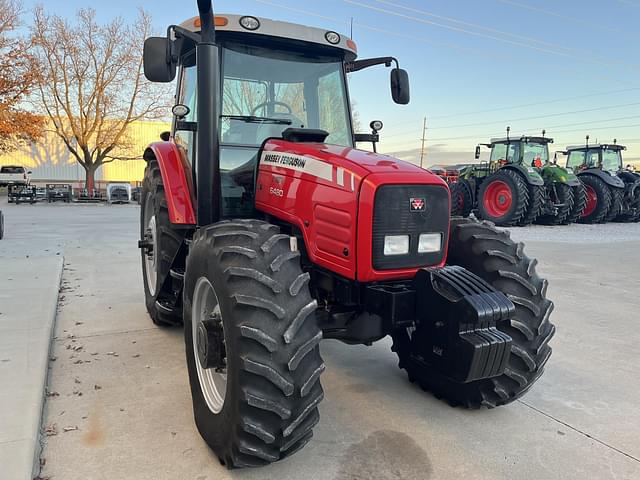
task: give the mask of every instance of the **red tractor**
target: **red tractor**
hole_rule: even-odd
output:
[[[259,466],[285,458],[303,447],[311,438],[324,392],[319,379],[325,368],[318,345],[323,338],[338,339],[350,344],[369,344],[390,335],[401,366],[412,380],[453,404],[471,408],[503,406],[524,394],[540,376],[551,352],[548,343],[556,330],[548,320],[554,304],[546,298],[547,282],[535,274],[536,261],[523,254],[523,247],[491,224],[449,217],[450,194],[446,183],[432,173],[389,157],[353,148],[355,141],[376,141],[375,134],[353,133],[346,74],[376,65],[391,65],[391,93],[396,104],[409,103],[408,75],[392,57],[357,60],[355,42],[335,32],[248,16],[213,15],[211,0],[199,0],[199,17],[169,28],[168,38],[148,38],[144,50],[145,74],[150,81],[167,82],[178,79],[172,131],[144,151],[147,164],[141,195],[141,250],[146,306],[156,325],[183,325],[195,421],[203,438],[227,467]]]

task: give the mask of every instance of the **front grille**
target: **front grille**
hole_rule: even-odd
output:
[[[372,242],[373,257],[372,261],[374,269],[381,270],[423,267],[440,263],[444,254],[443,250],[448,241],[449,205],[448,194],[445,187],[434,185],[385,185],[378,188],[375,195],[373,219]],[[384,237],[388,235],[410,235],[409,253],[405,255],[384,256]],[[430,253],[418,253],[418,242],[420,233],[443,233],[443,248],[440,252]],[[425,205],[424,210],[411,210],[411,199],[425,199]]]

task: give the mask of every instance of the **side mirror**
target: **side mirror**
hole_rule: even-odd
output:
[[[390,78],[392,98],[395,103],[405,105],[409,103],[410,99],[410,89],[408,73],[404,69],[395,68],[391,70],[391,78]]]
[[[32,173],[32,171],[27,171],[27,174],[31,175]]]
[[[173,45],[171,40],[165,37],[149,37],[144,41],[143,56],[143,64],[145,77],[152,82],[167,83],[172,81],[176,75],[176,63],[173,59],[172,49]]]
[[[169,131],[165,131],[161,133],[160,134],[161,141],[162,140],[166,142],[170,140],[170,133]]]
[[[475,151],[475,158],[476,160],[480,159],[481,153],[481,149],[479,145],[477,145]]]

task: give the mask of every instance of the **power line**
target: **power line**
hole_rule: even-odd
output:
[[[432,138],[431,141],[434,142],[440,142],[448,140],[457,140],[479,138],[487,138],[489,137],[503,134],[505,132],[496,132],[498,133],[481,134],[465,136],[453,137]],[[629,125],[623,125],[607,126],[597,127],[598,130],[612,129],[623,128],[631,128],[640,126],[640,124],[633,124]],[[551,133],[555,136],[556,133],[563,133],[580,131],[584,131],[584,128],[577,129],[567,129],[555,130]]]
[[[496,41],[505,43],[554,55],[577,58],[584,62],[593,63],[608,66],[616,66],[608,62],[605,62],[586,57],[583,55],[577,55],[566,52],[544,48],[533,45],[491,35],[473,31],[459,27],[444,24],[425,19],[407,15],[401,13],[352,0],[342,0],[346,3],[370,10],[394,16],[408,20],[451,30],[479,37],[488,38]],[[374,0],[385,4],[417,13],[426,13],[423,11],[381,0]],[[635,64],[628,64],[624,62],[615,62],[624,65],[631,66],[634,68],[640,68],[640,66]],[[567,49],[558,45],[554,45],[554,49]],[[433,15],[427,12],[426,14]]]
[[[549,104],[572,100],[594,97],[640,90],[640,87],[635,87],[633,88],[623,89],[589,94],[574,96],[558,98],[551,100],[503,107],[499,107],[468,112],[435,116],[429,117],[435,119],[446,118],[469,115],[482,113],[486,113],[504,110],[528,107]]]
[[[559,103],[572,100],[588,98],[613,94],[640,90],[640,87],[633,87],[635,88],[624,89],[574,96],[558,98],[550,100],[516,105],[499,107],[488,109],[479,110],[442,115],[430,116],[431,119],[438,119],[456,117],[507,110],[555,103]],[[416,124],[419,120],[414,120],[395,123],[391,126],[393,128],[404,125],[411,124]]]
[[[609,122],[614,121],[634,119],[640,118],[640,115],[630,115],[632,116],[627,116],[581,122],[576,122],[566,123],[555,125],[549,125],[524,128],[520,129],[523,131],[532,131],[545,129],[548,131],[554,131],[553,129],[565,127],[571,127],[581,125],[590,125]],[[384,138],[385,140],[389,138],[396,138],[402,136],[416,135],[414,132],[407,132],[407,133],[391,135],[385,135]],[[509,123],[508,121],[503,123]]]
[[[380,33],[384,35],[417,41],[438,47],[440,47],[490,58],[491,50],[470,48],[453,43],[446,43],[438,42],[425,38],[389,30],[358,22],[354,22],[353,25],[372,32]],[[255,0],[253,1],[306,16],[318,18],[340,24],[350,26],[350,22],[303,9],[280,4],[266,0]],[[596,77],[623,84],[632,85],[636,85],[636,83],[625,80],[619,76],[602,74],[595,72],[590,72],[591,77]],[[521,57],[514,54],[508,54],[494,49],[495,55],[500,55],[501,59],[514,58],[520,59]],[[556,69],[571,72],[575,72],[575,68],[571,68],[557,65]]]
[[[606,119],[601,119],[590,121],[565,123],[557,125],[546,125],[543,127],[537,127],[523,128],[523,130],[532,130],[544,128],[549,130],[568,126],[583,125],[602,123],[619,120],[640,118],[639,114],[630,116],[618,117]],[[497,122],[484,122],[458,126],[456,127],[469,126],[474,126],[493,125],[501,123],[507,124],[516,121],[540,118],[544,118],[547,116],[540,116],[538,117],[531,117],[516,119],[496,121]],[[385,138],[393,138],[417,135],[414,130],[397,134],[385,135]],[[581,113],[584,111],[578,111],[574,112],[568,112],[565,114],[574,113]],[[445,128],[443,127],[432,127],[431,130],[438,128]],[[457,126],[450,126],[449,128],[453,128]]]
[[[620,30],[612,27],[603,26],[596,23],[590,22],[571,16],[560,14],[559,13],[511,0],[496,0],[496,1],[510,5],[519,8],[539,13],[584,25],[601,30],[620,34]]]
[[[422,37],[401,33],[354,21],[352,25],[370,31],[405,39],[418,41],[438,47],[451,49],[488,57],[486,50],[470,48],[451,43],[446,43],[438,42]],[[318,18],[340,24],[352,26],[350,22],[331,17],[315,12],[276,3],[266,0],[253,0],[256,2],[307,16]]]
[[[475,123],[450,125],[435,127],[431,127],[432,130],[436,129],[455,128],[493,124],[526,120],[542,118],[546,118],[566,115],[578,113],[583,113],[619,108],[623,108],[633,106],[640,105],[640,102],[633,102],[635,103],[630,103],[614,105],[578,110],[554,113],[550,114],[531,116],[507,119],[494,122],[486,122],[486,121]]]
[[[396,8],[400,8],[404,10],[453,23],[455,23],[490,32],[536,43],[550,47],[571,50],[569,47],[560,46],[547,42],[533,38],[500,30],[469,22],[468,22],[422,10],[394,3],[387,0],[373,0],[373,1]]]

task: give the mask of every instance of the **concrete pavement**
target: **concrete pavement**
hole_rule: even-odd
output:
[[[0,242],[0,478],[10,480],[31,480],[35,465],[40,456],[40,427],[49,360],[49,349],[58,300],[58,289],[62,272],[63,258],[58,256],[10,258],[3,256],[5,239]]]
[[[640,387],[635,380],[640,363],[638,319],[640,308],[640,225],[571,226],[567,227],[514,229],[511,236],[527,241],[527,253],[539,257],[539,271],[550,280],[549,295],[557,305],[552,318],[559,330],[552,343],[554,352],[544,376],[520,402],[493,410],[469,411],[451,408],[408,382],[385,340],[368,347],[344,345],[334,341],[324,341],[321,348],[328,367],[323,379],[326,397],[320,406],[321,420],[309,445],[290,459],[259,470],[226,471],[199,437],[193,422],[181,330],[154,328],[144,310],[139,254],[136,248],[139,210],[135,206],[111,207],[42,205],[13,207],[30,209],[31,218],[18,220],[10,208],[15,235],[35,236],[34,249],[45,247],[40,241],[59,242],[65,256],[63,291],[56,326],[49,389],[58,395],[48,397],[43,423],[59,432],[46,438],[41,476],[67,480],[82,479],[261,479],[354,480],[377,479],[640,479]]]

